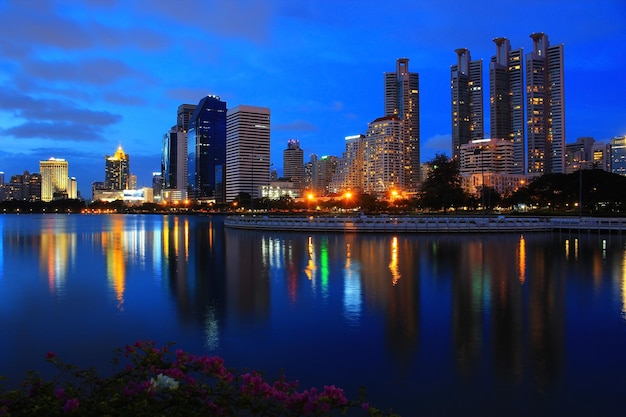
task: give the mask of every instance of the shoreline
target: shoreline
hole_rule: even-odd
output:
[[[471,216],[455,217],[433,216],[394,216],[390,215],[378,216],[297,216],[241,215],[239,216],[228,216],[224,221],[225,227],[233,229],[252,230],[333,232],[356,233],[422,233],[437,232],[470,233],[543,232],[563,231],[626,232],[626,218],[585,217],[556,217],[538,216],[532,217],[500,216]]]

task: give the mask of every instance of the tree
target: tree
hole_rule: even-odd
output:
[[[422,184],[421,189],[421,202],[423,206],[435,210],[443,210],[445,213],[448,208],[464,206],[467,202],[467,196],[461,187],[461,180],[458,166],[458,162],[454,159],[450,159],[444,154],[436,154],[434,158],[428,163],[431,168],[426,179]]]

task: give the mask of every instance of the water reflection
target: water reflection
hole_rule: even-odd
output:
[[[200,348],[261,369],[288,367],[291,374],[343,385],[365,385],[381,399],[410,409],[415,391],[423,394],[424,415],[444,414],[435,398],[449,398],[449,414],[460,414],[463,404],[472,404],[473,410],[490,410],[479,399],[499,388],[495,401],[511,415],[533,414],[531,404],[565,395],[576,384],[584,384],[586,396],[604,381],[626,372],[622,359],[626,336],[621,330],[626,320],[626,245],[616,237],[534,233],[523,235],[405,235],[309,234],[224,230],[220,218],[164,216],[44,216],[27,218],[0,216],[0,292],[1,331],[9,336],[0,341],[1,357],[25,359],[15,346],[44,346],[52,340],[71,350],[78,340],[105,340],[118,337],[129,343],[144,335],[190,344],[197,343]],[[599,378],[589,358],[608,362]],[[69,327],[78,336],[66,335]]]

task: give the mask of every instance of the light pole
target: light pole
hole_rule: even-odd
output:
[[[252,148],[251,153],[251,183],[252,181],[251,190],[251,213],[255,212],[254,211],[254,207],[255,183],[254,179],[255,165],[256,156],[255,158],[255,150],[261,147],[257,145]]]
[[[474,155],[480,155],[481,171],[481,194],[482,200],[483,214],[485,213],[485,187],[484,174],[483,153],[482,148],[478,148],[474,150]]]

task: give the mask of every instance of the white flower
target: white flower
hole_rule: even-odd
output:
[[[162,374],[158,374],[156,378],[151,378],[151,384],[153,389],[177,389],[180,383],[173,378]]]

